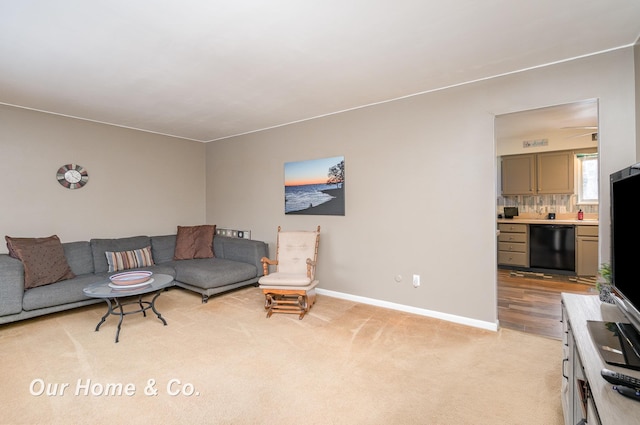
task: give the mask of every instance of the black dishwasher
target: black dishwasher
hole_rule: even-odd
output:
[[[567,272],[575,272],[575,226],[571,225],[548,225],[529,225],[530,236],[529,244],[530,256],[530,268],[562,271]]]

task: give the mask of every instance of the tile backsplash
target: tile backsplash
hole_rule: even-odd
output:
[[[498,213],[503,213],[504,207],[518,207],[519,213],[534,214],[546,214],[550,212],[560,214],[577,213],[581,209],[586,214],[598,214],[598,204],[577,204],[577,194],[557,194],[555,195],[527,195],[499,196],[497,199],[497,209]]]

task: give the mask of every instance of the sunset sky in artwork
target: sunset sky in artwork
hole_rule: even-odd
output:
[[[327,182],[328,178],[329,169],[344,160],[344,157],[333,157],[311,160],[285,163],[284,167],[285,171],[285,186],[295,186],[313,184],[323,184]]]

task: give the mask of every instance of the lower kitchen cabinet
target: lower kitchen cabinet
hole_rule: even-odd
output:
[[[575,236],[571,235],[571,240],[575,239],[575,245],[570,241],[570,248],[575,250],[575,254],[571,252],[571,260],[575,259],[575,264],[569,265],[570,269],[561,269],[557,267],[537,266],[532,263],[531,252],[532,248],[531,227],[534,223],[512,223],[498,222],[499,233],[498,238],[498,250],[497,254],[498,266],[513,267],[538,271],[547,270],[550,274],[555,270],[561,273],[567,271],[578,276],[597,276],[599,268],[598,230],[599,226],[590,224],[575,224]],[[553,249],[549,248],[549,253],[553,255]],[[549,220],[548,225],[552,226],[553,222]],[[538,221],[535,226],[541,226]]]
[[[598,260],[598,226],[584,226],[576,226],[576,274],[579,276],[597,276],[599,267]]]
[[[498,226],[499,233],[498,240],[498,264],[512,266],[529,267],[528,237],[528,224],[520,224],[500,223]]]

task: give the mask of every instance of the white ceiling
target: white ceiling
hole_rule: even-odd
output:
[[[0,0],[0,103],[8,104],[200,141],[210,141],[371,104],[634,44],[640,33],[640,0],[264,0],[112,0],[99,2],[83,0]]]
[[[561,139],[570,139],[593,134],[598,132],[598,102],[594,99],[590,99],[572,103],[516,112],[497,116],[495,123],[495,137],[498,142],[515,140],[522,141],[535,139],[557,137]]]

